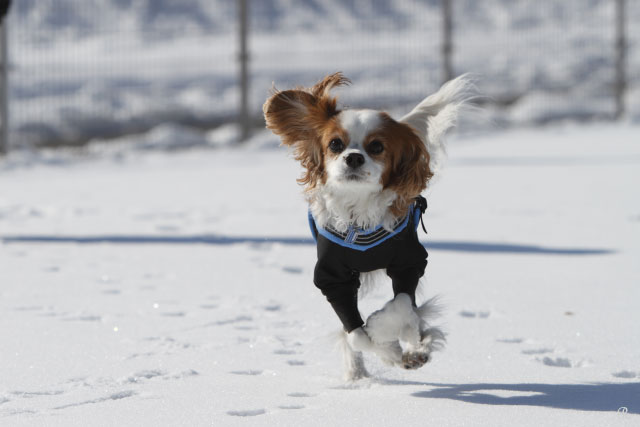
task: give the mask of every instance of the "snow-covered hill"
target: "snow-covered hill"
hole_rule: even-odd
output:
[[[238,108],[235,1],[227,0],[23,0],[15,2],[10,18],[12,144],[16,146],[37,143],[82,142],[95,138],[141,132],[168,121],[206,130],[233,118]],[[560,119],[586,120],[609,117],[613,111],[614,13],[613,0],[546,0],[541,2],[496,0],[454,2],[455,39],[454,66],[456,73],[471,72],[477,76],[480,92],[500,105],[486,108],[485,126],[544,123]],[[440,1],[263,0],[251,2],[251,107],[259,127],[260,107],[274,81],[278,87],[309,85],[327,73],[343,70],[355,85],[345,96],[346,104],[401,109],[434,91],[441,82],[440,40],[441,36]],[[640,118],[639,86],[640,76],[640,27],[640,2],[629,1],[628,6],[630,92],[627,96],[631,120]]]

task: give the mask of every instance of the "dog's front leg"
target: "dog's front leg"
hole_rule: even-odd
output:
[[[380,342],[373,342],[362,326],[347,334],[347,341],[352,350],[360,352],[366,351],[375,353],[382,361],[388,365],[397,366],[402,364],[402,349],[398,341]]]
[[[348,334],[341,330],[341,346],[344,370],[344,377],[346,381],[355,381],[364,378],[369,377],[369,374],[366,369],[364,363],[362,352],[354,350],[349,343],[347,338]]]
[[[407,369],[417,369],[430,361],[432,352],[441,349],[444,345],[445,339],[445,335],[440,328],[429,325],[430,320],[440,315],[441,310],[439,306],[436,298],[432,298],[420,306],[413,309],[416,314],[420,319],[420,338],[418,342],[411,340],[407,340],[408,344],[408,348],[403,356],[403,360]]]

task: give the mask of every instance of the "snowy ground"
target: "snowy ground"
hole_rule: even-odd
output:
[[[307,229],[305,204],[295,180],[300,170],[284,149],[271,150],[272,136],[259,135],[249,148],[174,152],[106,151],[84,155],[41,154],[28,160],[19,152],[0,164],[0,379],[0,425],[435,425],[539,426],[544,425],[632,426],[640,424],[640,310],[640,197],[640,127],[600,125],[585,127],[563,127],[451,138],[449,164],[430,193],[424,241],[430,253],[424,297],[440,294],[446,307],[441,323],[448,332],[448,346],[420,371],[391,369],[368,357],[371,379],[345,385],[331,336],[339,327],[335,315],[311,282],[315,253]],[[361,305],[366,313],[381,306],[392,294],[384,286]]]

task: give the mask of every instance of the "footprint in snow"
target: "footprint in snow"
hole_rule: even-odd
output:
[[[245,322],[250,322],[254,320],[251,316],[241,315],[239,316],[234,317],[236,318],[221,320],[210,322],[204,325],[205,327],[210,326],[222,326],[236,323]]]
[[[547,356],[541,359],[540,358],[536,359],[545,365],[556,367],[570,368],[572,367],[572,363],[570,359],[566,358],[559,357],[553,358]]]
[[[165,312],[160,314],[162,315],[160,316],[167,317],[185,317],[186,315],[186,313],[182,312]]]
[[[102,321],[102,317],[101,316],[93,315],[79,315],[77,316],[67,317],[60,320],[65,321],[74,321],[93,322],[98,322]]]
[[[589,363],[585,360],[574,361],[568,358],[564,357],[557,357],[553,358],[548,356],[543,357],[545,358],[536,358],[537,361],[547,366],[554,367],[570,368],[583,367],[589,366]]]
[[[282,405],[278,407],[279,409],[288,410],[304,409],[306,407],[303,405]]]
[[[200,375],[196,370],[192,369],[187,369],[187,370],[174,374],[165,375],[161,378],[164,380],[180,380]]]
[[[282,271],[292,274],[301,274],[303,273],[303,269],[299,267],[289,266],[284,266],[283,268],[282,266]]]
[[[252,409],[250,410],[236,410],[228,411],[227,414],[231,416],[246,417],[262,415],[266,413],[266,409]]]
[[[22,409],[11,409],[8,413],[8,415],[26,415],[28,414],[33,415],[37,414],[37,411],[35,410],[30,409],[26,409],[20,408]],[[0,402],[1,404],[1,400]]]
[[[273,352],[273,353],[279,355],[292,355],[297,354],[297,352],[293,350],[287,349],[278,349]]]
[[[158,353],[152,352],[146,352],[142,353],[134,353],[128,356],[127,356],[125,360],[130,360],[139,358],[143,357],[145,358],[154,356]]]
[[[33,392],[25,391],[11,391],[10,394],[20,397],[25,398],[30,398],[42,396],[54,396],[63,394],[65,392],[62,390],[52,390],[48,391],[31,391]],[[1,397],[0,399],[0,403],[3,403]]]
[[[229,373],[236,375],[242,375],[255,376],[260,375],[264,372],[261,370],[242,370],[240,371],[232,371]]]
[[[94,404],[111,401],[124,399],[130,397],[135,396],[137,393],[131,390],[127,390],[119,392],[107,396],[90,400],[72,403],[52,408],[58,410],[66,409],[71,407],[75,407],[82,406],[90,404]]]
[[[612,376],[619,378],[631,379],[640,377],[640,372],[638,373],[632,371],[624,370],[622,371],[612,373]]]
[[[265,311],[274,312],[280,311],[282,308],[283,307],[279,304],[275,303],[271,304],[269,304],[265,306],[263,306],[263,308]]]
[[[288,364],[291,366],[301,366],[306,365],[306,362],[299,360],[288,360],[287,363]]]
[[[286,395],[290,397],[301,398],[314,397],[315,395],[313,394],[301,392],[291,392],[293,393],[289,393]]]
[[[133,374],[126,378],[123,382],[126,383],[140,383],[140,382],[158,377],[167,376],[166,372],[158,370],[143,370],[145,371],[140,371]]]
[[[522,338],[505,338],[503,339],[497,339],[496,341],[501,343],[514,344],[519,344],[524,342],[524,339]]]
[[[539,349],[530,349],[524,350],[520,353],[527,355],[537,355],[541,354],[552,353],[553,351],[552,349],[546,348],[541,348]]]
[[[461,317],[470,318],[477,318],[484,319],[489,318],[490,314],[491,314],[490,311],[474,311],[464,310],[458,313]]]

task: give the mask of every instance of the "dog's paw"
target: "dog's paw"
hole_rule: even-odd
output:
[[[431,357],[430,353],[426,352],[416,351],[408,351],[402,355],[402,366],[404,369],[413,370],[418,369],[423,366],[430,361]]]
[[[443,332],[438,328],[431,327],[420,332],[420,342],[416,345],[409,345],[407,349],[402,356],[402,367],[405,369],[417,369],[423,366],[430,361],[432,352],[441,349],[444,344],[445,337]]]

